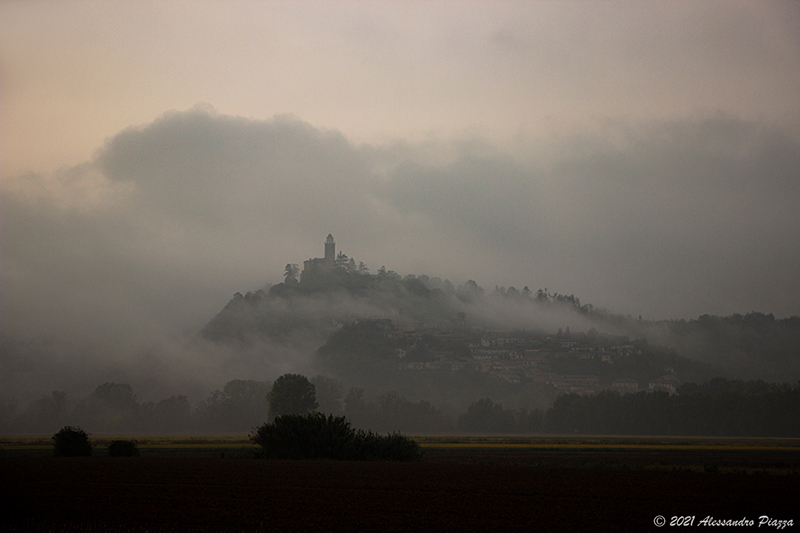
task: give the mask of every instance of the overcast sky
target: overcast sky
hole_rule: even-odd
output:
[[[0,139],[2,151],[0,226],[3,328],[26,335],[150,336],[200,327],[234,295],[280,281],[284,265],[322,255],[325,235],[334,234],[338,248],[376,271],[382,265],[401,274],[426,274],[463,282],[573,293],[586,303],[652,319],[759,311],[784,316],[800,314],[800,2],[686,2],[122,2],[95,1],[0,2]]]

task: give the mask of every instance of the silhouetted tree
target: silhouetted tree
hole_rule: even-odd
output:
[[[515,417],[512,411],[503,409],[502,404],[493,402],[490,398],[482,398],[470,405],[466,413],[460,416],[458,420],[458,427],[460,431],[483,433],[511,433],[515,431]]]
[[[140,431],[139,422],[140,406],[130,384],[107,382],[97,387],[95,391],[83,402],[76,407],[74,416],[102,432],[107,433],[117,433],[127,431]]]
[[[267,396],[267,400],[269,404],[269,415],[274,418],[281,415],[304,414],[317,408],[318,404],[314,385],[304,376],[297,374],[284,374],[276,380]]]
[[[137,442],[133,440],[113,440],[108,446],[108,457],[139,457],[140,455]]]
[[[285,268],[284,273],[285,282],[287,285],[294,284],[298,282],[297,277],[299,273],[299,268],[297,264],[287,264]]]
[[[347,271],[349,266],[350,260],[348,256],[342,252],[339,252],[336,257],[335,262],[335,267]]]
[[[110,405],[120,408],[128,408],[136,404],[136,397],[130,384],[107,382],[97,387],[92,396],[97,399],[105,402]]]
[[[342,397],[344,393],[344,387],[338,380],[322,375],[318,375],[311,379],[311,381],[315,388],[316,398],[319,404],[318,409],[322,412],[337,415],[342,413]]]
[[[89,434],[79,427],[65,426],[60,431],[53,435],[52,439],[54,444],[54,455],[58,457],[68,457],[91,456],[92,452],[92,446],[89,440]]]
[[[37,399],[30,403],[24,416],[22,422],[22,429],[35,433],[41,431],[45,431],[52,430],[52,428],[61,426],[67,420],[66,393],[62,391],[53,391],[50,395]]]
[[[457,295],[462,301],[471,302],[483,296],[484,290],[473,280],[468,280],[467,282],[459,287],[457,291]]]
[[[268,416],[268,405],[266,398],[272,387],[272,383],[250,380],[231,380],[220,390],[214,391],[197,410],[200,427],[206,431],[239,432],[248,430]]]
[[[446,419],[427,401],[412,402],[394,391],[389,391],[377,397],[377,417],[374,422],[376,430],[407,432],[413,431],[422,432],[435,432],[450,425]]]
[[[288,415],[278,416],[273,423],[262,424],[250,437],[253,443],[262,446],[261,457],[275,459],[306,459],[325,458],[337,460],[386,460],[415,461],[422,458],[422,450],[417,442],[399,434],[382,436],[360,430],[353,430],[346,418],[314,412],[304,415]]]
[[[154,428],[160,433],[166,433],[187,431],[190,427],[191,420],[190,416],[191,412],[191,408],[188,399],[185,395],[173,396],[154,403],[151,415],[151,419],[147,421],[149,426]]]

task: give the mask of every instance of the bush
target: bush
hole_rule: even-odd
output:
[[[58,457],[67,457],[92,456],[92,446],[89,440],[89,434],[79,427],[65,426],[60,431],[53,435],[52,439],[54,443],[54,455]]]
[[[265,423],[250,435],[251,441],[262,447],[261,456],[273,459],[310,459],[325,458],[339,460],[384,460],[413,461],[421,459],[422,452],[418,442],[399,434],[381,436],[371,432],[351,429],[349,422],[342,416],[327,415],[317,412],[313,412],[306,415],[290,415],[278,416],[273,423]]]
[[[108,446],[108,457],[139,457],[140,454],[138,448],[137,442],[128,440],[113,440]]]

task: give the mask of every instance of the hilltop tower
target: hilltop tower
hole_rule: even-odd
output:
[[[301,282],[307,274],[313,272],[320,273],[333,270],[335,267],[335,261],[336,257],[335,252],[335,242],[333,236],[329,234],[324,244],[324,258],[314,258],[304,261],[304,266],[303,271],[301,274]]]
[[[325,242],[324,253],[324,257],[325,263],[329,265],[329,267],[333,267],[335,263],[335,243],[332,234],[329,234]]]

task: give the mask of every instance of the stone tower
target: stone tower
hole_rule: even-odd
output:
[[[329,267],[333,267],[335,263],[335,243],[332,234],[329,234],[325,242],[324,257],[324,261]]]

